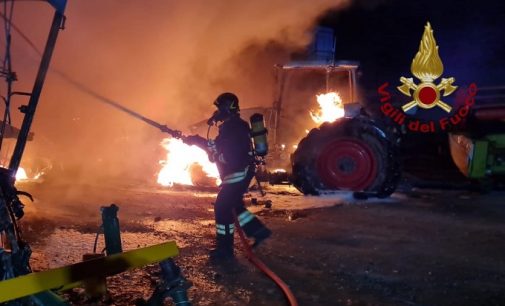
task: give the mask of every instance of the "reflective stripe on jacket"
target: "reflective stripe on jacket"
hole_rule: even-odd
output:
[[[215,140],[215,150],[211,151],[210,155],[217,166],[222,180],[224,184],[228,184],[242,181],[246,177],[247,171],[247,167],[252,167],[255,157],[251,154],[252,150],[252,144],[250,136],[250,128],[248,123],[240,118],[241,117],[237,114],[224,121],[219,127],[219,133]]]
[[[235,172],[225,176],[222,180],[222,184],[230,184],[239,182],[245,179],[247,175],[249,168],[249,166],[247,166],[244,170],[244,171]]]

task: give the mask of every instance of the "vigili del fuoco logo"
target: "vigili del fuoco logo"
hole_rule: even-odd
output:
[[[399,125],[404,125],[409,131],[426,133],[431,132],[444,131],[453,126],[460,124],[468,114],[470,107],[474,104],[477,91],[477,87],[475,83],[469,85],[464,99],[464,103],[456,103],[462,105],[457,109],[453,110],[453,106],[443,101],[443,97],[447,97],[453,93],[458,87],[454,77],[442,78],[437,82],[435,81],[443,75],[444,67],[441,59],[438,53],[438,49],[430,23],[428,22],[425,27],[418,51],[413,60],[411,66],[411,72],[419,81],[415,81],[412,77],[408,78],[403,76],[400,79],[401,85],[397,87],[398,91],[412,100],[397,108],[391,104],[391,94],[386,90],[390,83],[385,83],[379,87],[378,92],[381,97],[381,111]],[[439,108],[446,112],[447,116],[442,117],[435,120],[430,120],[424,121],[410,114],[414,112],[434,109]]]

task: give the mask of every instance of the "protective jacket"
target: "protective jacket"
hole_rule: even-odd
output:
[[[252,169],[254,165],[253,149],[250,136],[250,130],[249,125],[246,121],[242,120],[237,113],[224,121],[219,127],[219,133],[211,147],[211,151],[209,155],[211,159],[216,162],[223,184],[228,184],[242,181]]]

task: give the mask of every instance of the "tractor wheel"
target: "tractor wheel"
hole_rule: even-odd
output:
[[[295,187],[305,194],[319,195],[321,191],[342,190],[347,190],[371,193],[379,197],[387,197],[395,190],[399,182],[400,176],[399,163],[394,145],[383,130],[371,120],[367,118],[356,117],[351,119],[342,119],[332,123],[324,123],[318,128],[311,130],[305,138],[301,140],[296,151],[292,154],[292,164],[293,170],[291,180]]]

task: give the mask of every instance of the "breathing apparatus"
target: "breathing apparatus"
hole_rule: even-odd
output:
[[[256,155],[262,158],[266,156],[268,152],[268,145],[267,136],[268,130],[266,129],[263,115],[258,113],[254,113],[250,118],[251,133],[250,133],[253,141],[254,151]]]

